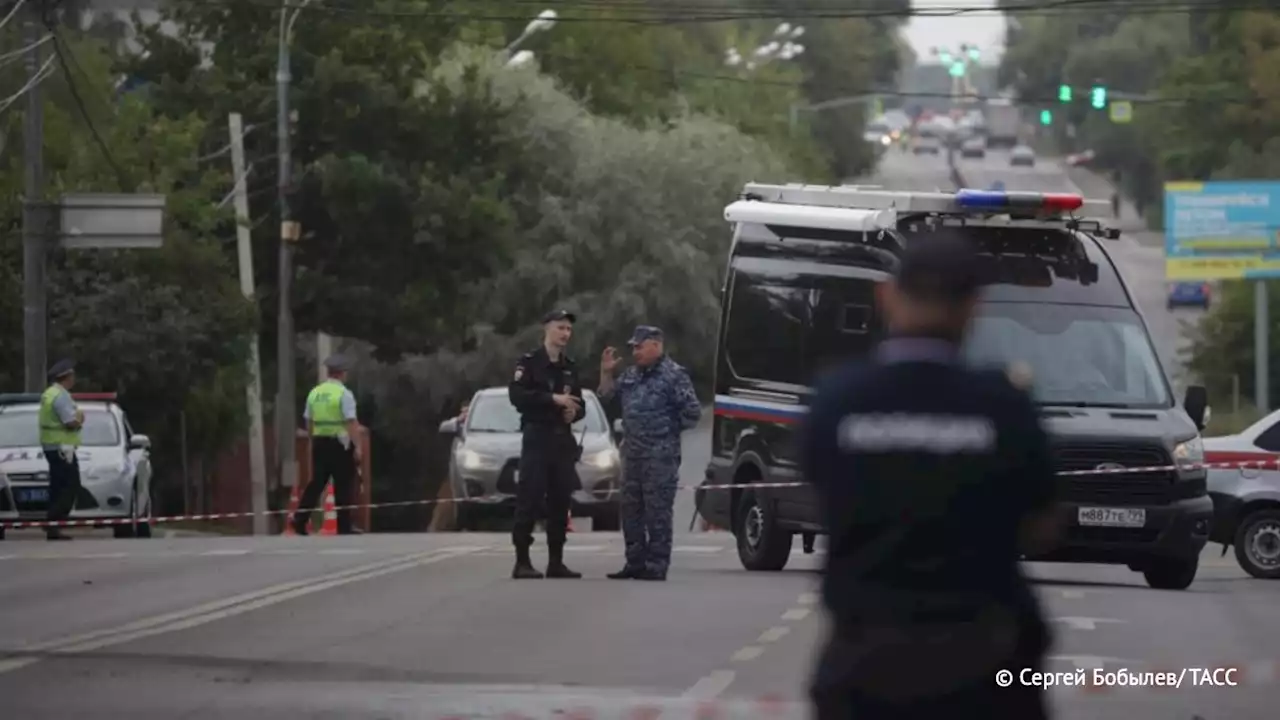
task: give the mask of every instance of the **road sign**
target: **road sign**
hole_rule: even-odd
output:
[[[1132,119],[1132,103],[1129,101],[1113,101],[1109,107],[1110,120],[1115,123],[1129,123]]]
[[[1180,182],[1165,184],[1165,233],[1166,277],[1171,280],[1243,279],[1280,278],[1280,181],[1255,181],[1251,182]]]
[[[164,242],[162,232],[166,197],[162,195],[138,194],[95,194],[64,194],[60,206],[60,238],[62,246],[69,249],[105,249],[160,248]]]

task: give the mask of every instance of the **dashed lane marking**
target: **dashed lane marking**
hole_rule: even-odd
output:
[[[775,626],[763,632],[756,641],[759,643],[766,644],[775,642],[779,640],[790,632],[790,628],[786,626]]]
[[[673,552],[712,554],[722,552],[725,548],[724,546],[708,545],[681,545],[672,547]]]
[[[1059,623],[1068,626],[1070,629],[1086,631],[1096,630],[1099,624],[1120,624],[1127,621],[1117,619],[1105,618],[1079,617],[1057,617],[1052,619],[1052,622]]]
[[[815,605],[818,601],[818,595],[815,593],[804,593],[799,596],[798,600],[798,604],[808,606]]]
[[[1085,594],[1084,591],[1078,590],[1061,590],[1061,596],[1066,599],[1078,599],[1083,598]]]
[[[199,554],[203,556],[237,556],[248,555],[251,551],[248,549],[242,549],[224,548],[205,551]]]
[[[732,670],[717,670],[700,679],[684,693],[684,697],[705,700],[713,699],[725,691],[734,682],[735,674]],[[754,644],[740,648],[730,656],[730,663],[743,663],[758,659],[768,647],[790,634],[791,628],[785,625],[777,625],[767,629],[761,633]],[[811,614],[809,607],[792,607],[782,614],[782,620],[795,621],[803,620]],[[818,599],[815,593],[803,593],[797,599],[797,603],[802,606],[816,604]]]
[[[792,608],[782,614],[781,619],[789,621],[797,621],[805,619],[811,612],[808,608]]]
[[[744,662],[756,659],[764,652],[764,648],[759,646],[747,646],[740,649],[733,654],[730,659],[733,662]]]
[[[147,617],[123,625],[47,642],[5,649],[11,658],[0,662],[0,674],[20,669],[36,663],[49,654],[89,652],[153,636],[197,627],[262,608],[345,585],[412,569],[484,550],[488,546],[454,546],[408,556],[375,562],[299,581],[284,583],[212,602],[184,610]]]
[[[717,670],[700,679],[692,686],[683,693],[683,697],[698,700],[711,700],[723,693],[733,682],[735,678],[735,672],[730,670]]]

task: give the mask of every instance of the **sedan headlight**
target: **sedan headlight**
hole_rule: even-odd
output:
[[[465,470],[478,470],[488,468],[494,468],[501,465],[500,459],[493,457],[481,454],[472,450],[462,449],[457,454],[456,458],[458,466]]]
[[[1180,466],[1197,465],[1204,463],[1205,455],[1203,443],[1200,437],[1198,436],[1178,444],[1175,448],[1173,455],[1176,464]]]
[[[112,481],[118,479],[125,471],[124,466],[98,466],[90,469],[84,476],[84,480],[88,482],[99,482]]]
[[[598,469],[607,470],[616,467],[619,462],[618,452],[614,449],[610,448],[585,457],[583,461],[586,464]]]

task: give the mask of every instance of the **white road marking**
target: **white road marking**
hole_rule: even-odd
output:
[[[330,548],[317,551],[319,555],[356,555],[363,554],[365,550],[357,548]]]
[[[743,662],[752,660],[759,657],[763,653],[764,648],[757,646],[747,646],[740,649],[731,656],[731,661],[736,662]]]
[[[216,600],[190,609],[145,618],[114,628],[109,628],[67,638],[21,647],[19,651],[31,653],[84,653],[161,634],[188,629],[333,588],[447,560],[458,556],[486,550],[487,546],[457,546],[377,562],[300,581],[285,583],[220,600]],[[0,661],[0,674],[20,669],[39,662],[42,658],[37,656]]]
[[[1096,630],[1098,624],[1119,624],[1126,621],[1116,619],[1102,618],[1078,617],[1059,617],[1053,619],[1053,622],[1062,623],[1075,630]]]
[[[762,643],[771,643],[779,640],[790,632],[790,628],[786,626],[775,626],[763,632],[759,637],[757,642]]]
[[[566,545],[564,549],[566,553],[581,552],[599,552],[607,549],[607,546],[601,545],[582,545],[578,546],[572,545]]]
[[[735,672],[728,670],[717,670],[700,679],[692,686],[683,693],[682,697],[690,699],[703,700],[711,700],[723,693],[733,682],[735,678]]]
[[[203,556],[240,556],[249,554],[250,550],[246,549],[222,548],[224,549],[219,549],[211,550],[200,553]]]
[[[1062,597],[1066,599],[1078,599],[1083,598],[1085,594],[1084,591],[1078,590],[1062,590],[1061,593]]]
[[[115,559],[129,557],[129,553],[119,552],[114,552],[112,553],[89,553],[72,556],[62,556],[71,559]]]
[[[806,593],[799,595],[798,604],[807,606],[816,604],[818,601],[818,595],[815,593]]]
[[[8,554],[4,555],[0,555],[0,560],[5,560],[14,559],[18,557],[19,556],[11,554]]]
[[[673,546],[673,552],[696,553],[712,554],[720,552],[724,550],[724,546],[688,545]]]
[[[802,620],[808,616],[811,611],[807,608],[792,608],[782,614],[781,619],[789,621],[795,621]]]

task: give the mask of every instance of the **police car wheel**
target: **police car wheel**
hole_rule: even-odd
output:
[[[1187,558],[1166,558],[1154,559],[1145,564],[1143,574],[1149,586],[1154,589],[1171,590],[1185,590],[1193,583],[1198,570],[1198,555]]]
[[[740,561],[746,569],[753,571],[781,571],[786,565],[790,555],[793,539],[792,532],[779,527],[771,504],[758,502],[755,492],[748,490],[743,493],[735,520],[735,534]]]
[[[1237,560],[1242,569],[1251,576],[1260,579],[1280,579],[1280,510],[1260,510],[1252,513],[1245,517],[1238,527],[1233,543]]]

